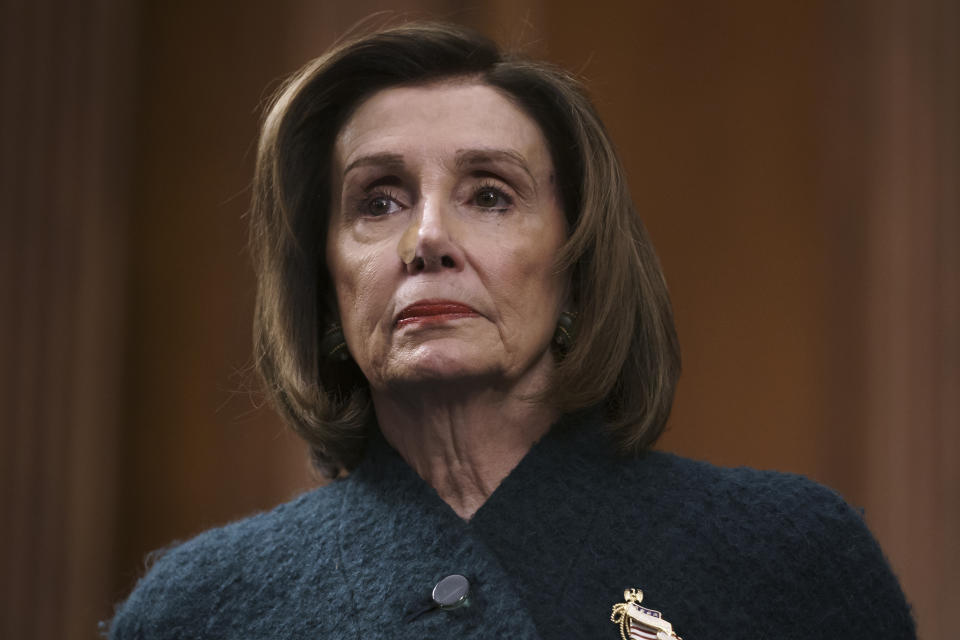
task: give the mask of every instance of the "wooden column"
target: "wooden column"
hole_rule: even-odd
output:
[[[960,8],[950,0],[929,0],[922,2],[890,2],[876,12],[873,27],[870,108],[867,112],[877,144],[869,171],[866,303],[863,310],[867,356],[862,370],[867,383],[867,505],[874,528],[891,557],[914,604],[922,637],[945,639],[957,635],[955,614],[960,606],[960,412],[960,126]]]
[[[0,8],[0,199],[2,210],[0,289],[0,459],[3,525],[0,529],[0,638],[92,638],[99,618],[109,612],[115,499],[116,437],[119,421],[124,289],[124,239],[127,215],[134,14],[128,3],[117,0],[87,0],[71,3],[40,0],[33,2],[4,2]]]

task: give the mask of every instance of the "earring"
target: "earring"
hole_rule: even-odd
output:
[[[562,311],[559,316],[556,329],[553,337],[553,341],[561,353],[566,353],[573,345],[575,334],[574,324],[576,319],[576,312]]]
[[[324,358],[336,362],[344,362],[350,358],[350,354],[346,344],[345,337],[339,323],[333,323],[324,334],[320,342],[320,349]]]

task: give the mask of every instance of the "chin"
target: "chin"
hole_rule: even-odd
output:
[[[391,376],[399,384],[425,382],[448,382],[452,383],[478,378],[488,378],[502,372],[502,367],[492,358],[489,352],[484,353],[475,348],[463,349],[461,344],[445,345],[439,342],[420,346],[413,353],[403,359],[402,364]]]

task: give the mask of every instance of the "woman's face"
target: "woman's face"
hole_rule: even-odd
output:
[[[565,218],[559,204],[552,163],[545,138],[535,122],[498,91],[488,86],[463,82],[385,89],[365,101],[345,124],[335,142],[332,182],[333,190],[326,255],[349,351],[375,391],[400,388],[404,385],[438,381],[499,386],[549,372],[553,365],[550,344],[567,287],[567,276],[555,273],[555,260],[566,235]]]

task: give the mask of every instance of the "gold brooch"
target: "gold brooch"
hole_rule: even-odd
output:
[[[631,588],[624,591],[624,603],[614,604],[611,616],[611,621],[619,625],[622,640],[683,640],[673,631],[671,623],[663,619],[661,612],[640,606],[643,596],[643,591]]]

